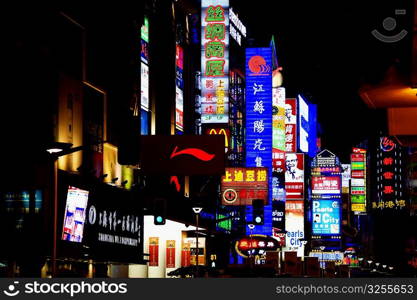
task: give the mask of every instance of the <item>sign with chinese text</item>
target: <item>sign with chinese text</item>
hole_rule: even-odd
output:
[[[304,199],[304,154],[294,153],[285,153],[285,187],[286,199]]]
[[[378,160],[377,161],[377,201],[372,203],[372,209],[390,209],[401,210],[406,208],[406,201],[404,200],[403,189],[403,155],[401,147],[392,137],[381,137],[377,153]]]
[[[312,193],[315,194],[340,194],[341,192],[341,178],[338,176],[316,176],[312,177]]]
[[[302,241],[305,237],[304,226],[304,201],[287,200],[285,204],[285,230],[287,231],[286,236],[286,245],[285,249],[288,251],[297,251],[298,256],[303,256],[304,250],[304,246]]]
[[[285,245],[285,201],[272,201],[272,222],[273,236],[281,239],[281,245]]]
[[[225,174],[221,179],[222,205],[252,205],[252,200],[257,199],[264,199],[264,205],[268,203],[268,168],[226,168]]]
[[[167,240],[166,243],[166,268],[175,268],[175,240]]]
[[[285,142],[285,152],[297,152],[297,101],[295,98],[285,99],[285,135],[286,133]]]
[[[366,213],[366,200],[367,196],[366,189],[366,150],[359,148],[354,148],[351,157],[351,185],[350,189],[351,203],[351,210],[356,214],[362,214]]]
[[[247,236],[237,241],[236,240],[235,248],[238,254],[246,259],[250,256],[250,252],[253,255],[261,254],[266,251],[276,251],[280,247],[279,243],[276,239],[269,236],[257,234],[252,234],[254,235]]]
[[[149,240],[149,266],[158,266],[159,264],[159,238],[157,237],[150,237]]]
[[[341,165],[342,169],[342,185],[343,193],[345,193],[345,189],[347,190],[346,193],[349,193],[349,185],[351,177],[351,165],[349,164],[343,164]]]
[[[276,150],[284,152],[286,151],[286,146],[285,148],[286,143],[285,122],[285,87],[278,87],[273,89],[273,131],[273,147],[274,151]]]
[[[339,235],[341,231],[340,216],[341,218],[341,210],[340,199],[328,200],[318,199],[314,199],[312,203],[312,230],[313,234],[318,235]]]
[[[186,267],[191,265],[190,245],[190,243],[183,243],[181,254],[181,265],[182,267]]]
[[[270,167],[272,162],[272,72],[271,65],[272,53],[270,48],[247,48],[246,51],[246,165],[249,167]]]
[[[183,91],[184,87],[183,74],[183,49],[180,45],[176,45],[176,103],[175,120],[176,128],[181,131],[183,130],[183,110],[184,112],[183,105],[184,101],[183,100]]]
[[[229,105],[229,48],[229,0],[202,0],[201,5],[201,57],[202,79],[202,96],[201,94],[202,123],[228,123]]]

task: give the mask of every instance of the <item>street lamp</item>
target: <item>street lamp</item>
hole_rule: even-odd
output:
[[[321,251],[321,257],[322,257],[320,265],[321,274],[322,276],[320,277],[324,277],[324,270],[323,270],[324,268],[322,267],[324,258],[324,254],[323,250],[324,251],[326,247],[324,246],[320,246],[319,248]]]
[[[195,212],[196,218],[196,255],[195,253],[196,259],[196,277],[198,277],[198,266],[199,264],[198,259],[199,253],[198,234],[199,219],[199,215],[201,212],[203,208],[200,206],[196,206],[192,207],[194,214]]]
[[[252,254],[253,250],[252,249],[252,232],[255,227],[255,225],[251,223],[249,224],[248,225],[248,226],[250,230],[250,245],[249,252],[250,266],[250,270],[252,274],[253,269]]]

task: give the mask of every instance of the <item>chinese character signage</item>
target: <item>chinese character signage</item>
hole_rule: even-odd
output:
[[[312,202],[312,233],[316,235],[339,235],[341,231],[340,226],[341,207],[339,199],[332,200],[314,199]]]
[[[312,193],[315,194],[336,194],[340,195],[341,191],[341,178],[338,176],[315,176],[313,177],[312,178]]]
[[[202,0],[201,9],[201,57],[202,79],[202,97],[201,102],[202,116],[201,123],[228,123],[229,105],[228,95],[229,85],[229,0]]]
[[[176,45],[176,105],[175,120],[176,128],[181,131],[183,130],[183,110],[184,112],[183,105],[183,84],[184,86],[183,79],[183,49],[180,45]]]
[[[175,240],[166,240],[166,268],[175,268]]]
[[[252,199],[263,199],[266,205],[268,202],[268,168],[226,168],[225,175],[221,179],[222,205],[252,205]]]
[[[294,153],[285,153],[285,183],[286,199],[304,199],[304,154]]]
[[[404,200],[403,189],[403,160],[401,148],[392,137],[380,137],[380,143],[377,154],[378,159],[377,164],[377,201],[372,203],[372,209],[391,209],[400,210],[406,208],[406,201]]]
[[[294,97],[294,99],[286,99],[285,104],[285,135],[286,133],[285,142],[285,151],[288,152],[296,152],[297,150],[297,101]]]
[[[254,235],[247,236],[237,241],[236,240],[235,248],[238,254],[243,257],[247,258],[251,255],[258,255],[264,253],[267,251],[275,251],[280,247],[279,243],[276,239],[269,236],[257,234],[252,234]]]
[[[272,53],[270,48],[248,48],[246,51],[246,165],[249,167],[270,167],[272,162],[272,72],[271,65]]]
[[[351,185],[350,189],[351,203],[351,210],[356,214],[362,214],[366,213],[366,158],[366,149],[354,148],[353,151],[354,153],[351,154]]]
[[[342,169],[342,187],[343,193],[349,193],[349,185],[351,177],[351,165],[349,164],[343,164],[341,165]],[[346,192],[344,191],[347,190]]]
[[[149,237],[149,266],[158,266],[159,264],[159,237]]]

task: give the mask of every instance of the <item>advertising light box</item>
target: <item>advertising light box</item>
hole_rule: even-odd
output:
[[[351,186],[360,187],[360,186],[363,187],[365,186],[365,179],[363,178],[354,178],[352,179],[351,180]]]
[[[272,66],[271,68],[272,53],[271,48],[247,48],[246,51],[246,165],[249,167],[270,167],[272,163]]]
[[[299,201],[287,200],[285,204],[285,230],[287,231],[286,236],[286,245],[285,249],[288,251],[298,251],[298,256],[302,256],[304,252],[304,246],[301,242],[301,239],[304,239],[305,235],[304,230],[304,201]]]
[[[286,99],[285,104],[285,124],[286,142],[285,151],[288,152],[296,152],[297,150],[297,103],[296,99],[292,98],[290,99]]]
[[[296,153],[285,153],[285,181],[286,199],[304,199],[304,154]]]
[[[202,0],[201,5],[201,57],[202,79],[202,99],[201,101],[202,115],[201,123],[228,123],[229,119],[229,45],[229,0]]]
[[[341,213],[340,200],[324,200],[320,199],[318,200],[313,200],[312,205],[313,234],[318,235],[336,235],[340,234],[340,217]]]
[[[268,168],[226,168],[225,175],[221,178],[222,205],[252,205],[252,199],[264,199],[264,205],[268,203]]]
[[[74,242],[82,242],[83,238],[87,204],[88,200],[89,191],[84,190],[71,186],[68,188],[67,197],[65,211],[63,231],[62,236],[62,240]]]
[[[318,177],[312,177],[312,193],[315,194],[340,194],[341,186],[341,182],[340,177],[336,176],[331,177],[329,176],[320,176]]]
[[[299,129],[299,147],[302,153],[303,152],[308,153],[309,151],[309,107],[305,100],[303,99],[301,95],[299,95],[298,98],[299,120],[298,119]]]

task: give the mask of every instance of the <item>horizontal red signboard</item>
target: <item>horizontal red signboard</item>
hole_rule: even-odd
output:
[[[260,199],[264,200],[264,204],[268,203],[268,168],[258,168],[255,167],[251,168],[226,168],[225,173],[221,180],[222,205],[252,205],[252,199]]]
[[[352,170],[351,173],[351,178],[364,178],[365,173],[364,170]]]
[[[144,174],[181,175],[223,175],[225,167],[225,140],[223,135],[207,135],[203,136],[191,135],[177,135],[175,136],[141,136],[140,143],[140,171]]]

